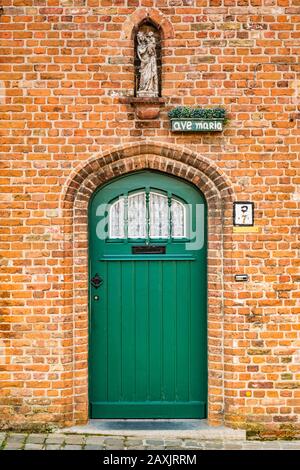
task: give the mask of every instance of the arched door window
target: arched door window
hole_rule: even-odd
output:
[[[148,191],[144,190],[127,195],[122,195],[115,201],[111,205],[109,211],[109,238],[114,239],[122,239],[126,238],[135,239],[144,239],[149,238],[153,239],[186,238],[187,232],[186,208],[183,202],[174,196],[155,191]]]

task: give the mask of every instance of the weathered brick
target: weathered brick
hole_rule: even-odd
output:
[[[89,199],[98,186],[120,175],[147,168],[180,177],[197,186],[206,196],[208,209],[208,343],[209,393],[208,414],[210,423],[253,428],[257,426],[280,433],[299,428],[299,284],[299,205],[300,201],[299,152],[299,8],[296,1],[274,0],[270,6],[254,0],[251,7],[229,1],[193,2],[182,0],[167,1],[83,0],[42,1],[40,6],[31,6],[27,0],[17,0],[13,6],[5,6],[1,17],[0,112],[0,206],[1,322],[0,359],[5,349],[6,362],[1,365],[0,388],[0,426],[6,428],[43,429],[86,422],[88,405],[87,384],[88,306],[87,283],[87,216]],[[162,102],[156,105],[144,103],[139,112],[126,98],[134,94],[134,57],[133,30],[148,14],[163,34]],[[225,106],[230,119],[222,133],[208,134],[172,133],[166,111],[176,106]],[[255,232],[232,232],[232,200],[255,202]],[[86,449],[126,446],[126,440],[87,437]],[[47,448],[59,448],[66,438],[66,446],[81,446],[80,437],[48,435]],[[40,448],[44,437],[30,435],[25,448]],[[249,274],[249,283],[236,283],[233,276],[238,273]],[[25,438],[10,438],[8,445],[17,448],[24,445]],[[162,441],[146,445],[165,446]]]

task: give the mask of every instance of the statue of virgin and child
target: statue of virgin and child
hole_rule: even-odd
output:
[[[147,97],[151,97],[158,96],[158,71],[157,67],[156,44],[156,40],[153,31],[146,33],[139,31],[137,35],[137,54],[140,61],[140,68],[139,66],[140,77],[139,84],[137,92],[137,96],[141,97],[143,96]]]

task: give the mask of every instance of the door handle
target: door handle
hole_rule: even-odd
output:
[[[104,281],[103,280],[99,275],[97,272],[91,279],[91,282],[90,280],[92,287],[95,287],[93,288],[97,289],[102,285]]]

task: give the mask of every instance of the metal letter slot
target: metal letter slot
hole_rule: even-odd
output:
[[[156,245],[143,245],[141,246],[133,246],[132,249],[132,254],[166,254],[166,246],[164,245],[160,246]]]

